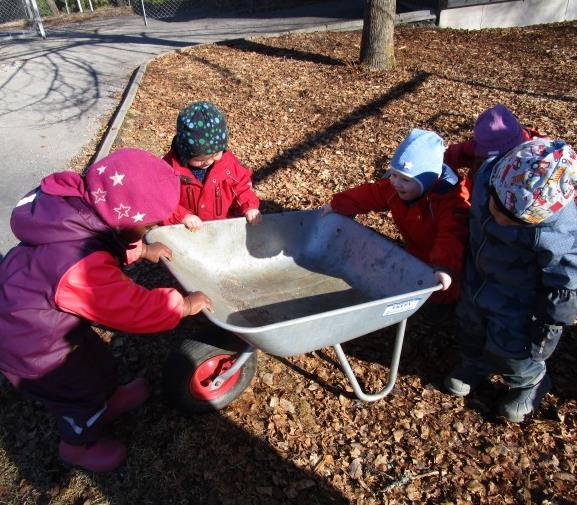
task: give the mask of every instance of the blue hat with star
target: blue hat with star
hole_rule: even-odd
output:
[[[421,186],[421,194],[428,190],[440,177],[443,169],[444,145],[442,138],[434,132],[415,128],[409,134],[405,140],[399,145],[394,154],[390,163],[391,169],[395,170],[403,175],[413,179]]]
[[[192,103],[180,111],[177,119],[176,134],[174,142],[180,162],[185,166],[191,158],[213,154],[226,149],[228,140],[227,124],[224,115],[213,103],[206,101],[199,101]]]

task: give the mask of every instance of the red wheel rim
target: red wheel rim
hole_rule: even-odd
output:
[[[209,385],[215,378],[231,368],[235,361],[235,357],[227,354],[221,354],[210,358],[199,365],[194,372],[190,380],[189,389],[192,396],[198,399],[205,400],[212,400],[222,395],[230,390],[237,382],[240,376],[240,369],[218,388],[213,390],[209,389]]]

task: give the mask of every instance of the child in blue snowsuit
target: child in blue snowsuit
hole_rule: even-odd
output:
[[[535,139],[521,144],[499,158],[489,158],[478,172],[471,200],[469,249],[457,312],[459,323],[458,337],[462,363],[445,378],[445,386],[453,395],[464,396],[491,374],[500,374],[510,389],[498,405],[498,415],[512,422],[521,422],[536,409],[551,386],[546,367],[546,361],[556,348],[565,325],[573,324],[577,313],[577,207],[573,202],[577,177],[577,157],[573,149],[562,141]]]

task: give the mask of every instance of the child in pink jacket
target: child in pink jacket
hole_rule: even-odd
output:
[[[161,243],[145,244],[140,240],[149,227],[166,219],[178,204],[179,178],[167,163],[145,151],[127,148],[119,150],[91,166],[84,177],[74,172],[55,173],[43,179],[41,185],[19,201],[11,216],[12,230],[21,243],[9,251],[0,264],[0,370],[18,390],[40,402],[55,416],[60,434],[59,456],[64,461],[92,471],[107,471],[116,468],[127,457],[123,442],[103,436],[106,425],[125,412],[141,405],[149,396],[148,383],[142,378],[123,386],[117,384],[112,355],[109,348],[90,327],[93,322],[126,332],[153,333],[175,328],[182,318],[212,308],[210,300],[201,291],[184,296],[174,289],[160,288],[149,290],[135,283],[122,272],[121,265],[140,258],[155,262],[162,256],[171,257],[171,250]]]

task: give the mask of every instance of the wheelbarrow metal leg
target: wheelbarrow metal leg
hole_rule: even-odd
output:
[[[222,374],[218,376],[212,381],[208,387],[209,390],[213,390],[218,388],[238,371],[248,360],[256,351],[252,346],[248,345],[241,353],[237,354],[237,357],[232,367]]]
[[[343,351],[341,345],[337,344],[333,346],[345,374],[351,383],[354,393],[360,400],[370,402],[379,400],[388,395],[392,390],[396,381],[398,369],[406,325],[406,318],[398,323],[392,358],[391,361],[389,379],[387,386],[382,390],[374,394],[368,394],[363,391],[359,384],[346,356]]]

